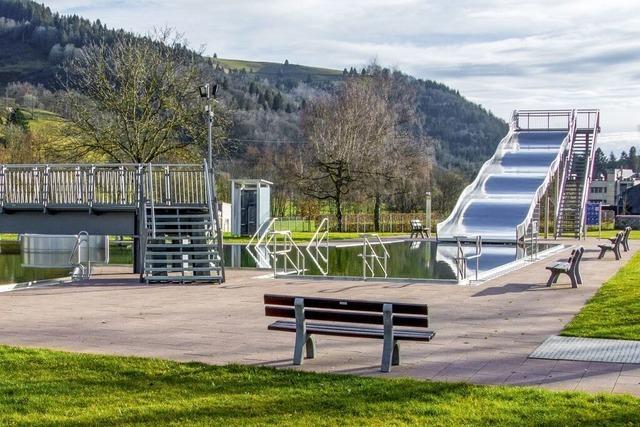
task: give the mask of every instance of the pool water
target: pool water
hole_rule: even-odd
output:
[[[23,264],[23,257],[20,251],[20,246],[18,241],[0,241],[0,284],[9,284],[56,278],[69,276],[70,268],[39,268],[25,267]]]
[[[456,280],[456,264],[454,259],[457,254],[457,246],[454,244],[431,241],[406,241],[385,244],[389,255],[387,270],[388,278],[402,278],[448,280]],[[329,247],[329,255],[328,276],[343,276],[362,277],[363,271],[362,257],[358,256],[362,253],[362,245],[341,247]],[[496,245],[484,244],[482,250],[482,254],[478,261],[478,275],[485,275],[490,271],[529,256],[527,248],[514,245]],[[248,254],[244,245],[225,245],[225,265],[229,267],[240,267],[255,268],[256,264],[252,257]],[[305,261],[306,275],[322,275],[308,255]],[[476,260],[468,260],[468,275],[475,278]],[[475,254],[475,247],[469,246],[464,248],[465,256]],[[539,244],[539,252],[549,249],[557,245]],[[376,276],[381,276],[382,272],[378,266],[376,270]],[[278,268],[283,267],[279,261]]]

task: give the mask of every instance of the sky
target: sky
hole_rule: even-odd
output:
[[[204,47],[206,53],[224,58],[285,62],[340,69],[365,65],[373,60],[382,65],[399,69],[417,77],[443,82],[507,121],[513,109],[597,108],[601,110],[601,147],[605,152],[626,150],[631,145],[640,145],[640,0],[544,0],[527,2],[504,0],[191,0],[51,0],[46,5],[64,14],[78,14],[90,19],[99,19],[108,26],[145,34],[158,27],[170,26],[184,35],[192,47]]]

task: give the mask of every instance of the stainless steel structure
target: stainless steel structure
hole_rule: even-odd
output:
[[[526,235],[532,233],[531,227],[534,221],[540,224],[541,203],[545,197],[553,198],[555,207],[554,219],[556,235],[568,232],[580,235],[584,232],[584,207],[592,174],[594,149],[599,126],[599,110],[516,110],[512,115],[509,132],[500,143],[493,157],[484,164],[474,181],[462,192],[454,209],[448,218],[437,226],[438,238],[442,240],[455,240],[461,236],[468,236],[469,241],[480,235],[485,242],[511,242],[522,241]]]
[[[169,281],[174,282],[207,281],[223,281],[222,245],[213,179],[206,161],[202,165],[102,164],[0,165],[0,232],[14,233],[67,234],[78,235],[82,230],[91,235],[128,235],[134,238],[134,269],[147,282]]]

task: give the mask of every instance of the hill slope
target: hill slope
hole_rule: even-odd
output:
[[[272,141],[299,142],[303,140],[299,124],[300,111],[307,99],[325,91],[329,91],[345,77],[345,71],[318,68],[292,64],[213,58],[202,58],[203,64],[209,64],[214,78],[220,83],[222,100],[233,111],[234,125],[230,137],[237,142],[237,155],[241,156],[247,145],[268,144]],[[64,59],[78,54],[78,50],[88,43],[113,40],[119,32],[133,38],[138,36],[107,28],[99,21],[92,22],[77,16],[61,16],[47,7],[28,0],[0,0],[0,91],[11,82],[24,81],[56,89],[56,75]],[[436,162],[443,167],[461,169],[470,177],[490,155],[506,131],[506,124],[481,107],[468,101],[456,91],[436,82],[419,79],[397,72],[398,79],[402,82],[402,90],[412,91],[418,104],[419,124],[414,133],[419,137],[435,141]],[[357,74],[353,68],[346,75]]]

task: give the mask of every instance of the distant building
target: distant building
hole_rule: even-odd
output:
[[[604,205],[617,206],[621,195],[627,190],[640,184],[640,177],[630,169],[617,169],[613,170],[608,170],[605,175],[598,176],[591,182],[589,196],[589,201],[594,202],[599,202]]]

